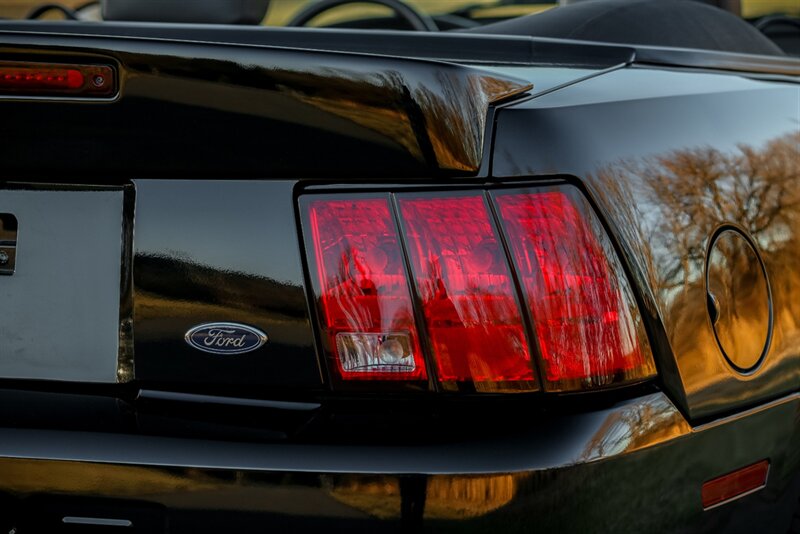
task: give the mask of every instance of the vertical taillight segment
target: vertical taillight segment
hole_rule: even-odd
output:
[[[620,384],[654,376],[655,368],[636,302],[619,260],[602,226],[586,200],[573,187],[542,190],[502,191],[493,195],[531,315],[541,355],[546,390],[557,391],[579,390]]]
[[[399,212],[413,276],[421,303],[439,380],[446,389],[455,389],[464,384],[473,384],[477,391],[530,391],[536,387],[524,324],[505,251],[500,241],[484,193],[478,192],[461,196],[449,194],[423,195],[398,195]]]
[[[320,313],[325,347],[339,378],[343,380],[391,380],[396,381],[425,380],[427,375],[415,324],[411,295],[401,246],[388,195],[376,197],[343,198],[339,197],[308,198],[301,202],[307,236],[313,248],[311,256],[312,276],[316,277],[315,296]]]

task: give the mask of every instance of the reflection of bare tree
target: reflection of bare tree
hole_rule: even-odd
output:
[[[602,422],[595,433],[587,442],[580,456],[580,461],[589,461],[640,449],[681,434],[688,432],[689,428],[687,424],[667,399],[660,395],[653,395],[643,403],[634,403],[622,410],[615,410]]]
[[[441,475],[429,478],[424,489],[425,496],[425,519],[461,519],[479,517],[494,511],[510,503],[517,492],[519,484],[519,476],[510,474],[494,475],[452,476]],[[329,494],[338,501],[376,517],[385,518],[398,518],[401,514],[401,482],[395,477],[371,475],[349,475],[330,479]]]
[[[795,130],[757,147],[742,144],[727,152],[711,147],[690,147],[644,158],[622,161],[604,168],[596,177],[596,190],[604,199],[604,204],[615,208],[614,214],[623,237],[647,278],[645,287],[652,287],[674,351],[692,363],[693,372],[699,373],[710,362],[704,355],[715,353],[707,326],[704,279],[707,248],[715,228],[724,223],[735,223],[745,228],[757,243],[769,273],[773,295],[790,295],[800,291],[800,248],[796,245],[800,232],[800,131]],[[740,257],[742,248],[719,246],[718,251],[723,256],[715,275],[731,297],[748,304],[729,311],[736,315],[730,322],[742,338],[762,339],[766,332],[765,298],[756,297],[757,277],[753,277],[752,258]],[[800,317],[800,301],[785,298],[777,309],[776,324],[782,324],[782,335],[795,336]],[[788,339],[776,339],[780,343],[793,343]]]
[[[638,206],[639,214],[625,222],[635,222],[624,230],[638,233],[629,243],[649,243],[651,252],[642,251],[649,264],[649,272],[659,275],[654,286],[662,290],[685,287],[695,279],[704,262],[707,240],[716,226],[724,222],[735,222],[745,227],[758,243],[767,260],[782,267],[797,264],[799,251],[791,246],[791,237],[797,235],[800,220],[800,132],[793,132],[770,141],[760,148],[739,144],[737,151],[728,153],[709,147],[683,149],[639,160],[628,160],[606,168],[597,175],[608,195],[616,203],[630,201],[635,197],[647,200],[647,204]],[[635,191],[626,190],[627,184],[634,184]]]

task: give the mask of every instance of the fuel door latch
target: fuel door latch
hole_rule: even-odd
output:
[[[13,275],[15,271],[17,251],[17,245],[18,223],[17,219],[13,214],[5,213],[0,213],[0,275]]]

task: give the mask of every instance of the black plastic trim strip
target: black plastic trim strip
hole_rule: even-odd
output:
[[[279,410],[309,412],[319,409],[322,406],[318,403],[278,401],[229,397],[173,392],[169,391],[151,390],[142,389],[139,393],[137,400],[145,400],[192,403],[263,408]]]

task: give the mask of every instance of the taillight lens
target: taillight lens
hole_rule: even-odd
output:
[[[371,198],[318,198],[303,201],[304,222],[308,227],[313,248],[312,265],[316,272],[315,287],[326,349],[340,378],[344,380],[425,380],[427,375],[415,323],[408,279],[405,271],[403,255],[388,196]]]
[[[61,64],[27,63],[0,61],[0,95],[19,96],[63,96],[86,97],[105,97],[113,95],[116,90],[114,71],[111,67],[102,65],[81,65]]]
[[[758,490],[766,486],[769,472],[770,464],[768,460],[764,460],[757,463],[705,482],[702,487],[701,492],[702,504],[704,509],[709,509]]]
[[[583,196],[573,188],[565,187],[560,189],[499,192],[493,194],[531,315],[541,355],[546,389],[552,391],[584,389],[620,384],[650,377],[655,374],[655,366],[635,299],[619,260],[601,224]]]
[[[73,69],[58,69],[12,68],[4,68],[0,67],[0,87],[5,88],[43,88],[66,89],[76,89],[81,87],[84,82],[84,76],[80,71]]]
[[[300,200],[305,235],[324,347],[337,381],[389,380],[419,387],[428,380],[424,347],[441,389],[455,391],[506,392],[511,391],[577,391],[632,383],[656,376],[655,365],[636,300],[616,251],[590,204],[575,187],[558,187],[495,191],[305,196]],[[425,325],[415,323],[415,305]],[[426,344],[419,341],[424,330]]]
[[[495,229],[484,194],[478,193],[465,196],[439,195],[432,196],[398,195],[398,203],[414,280],[420,298],[439,379],[447,389],[455,389],[462,383],[471,383],[479,391],[535,390],[534,374],[523,322],[505,252]]]

